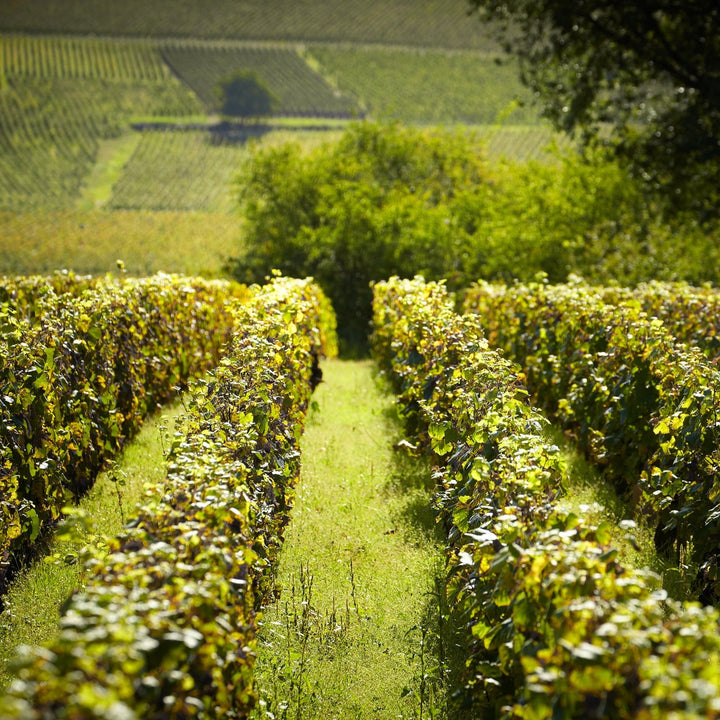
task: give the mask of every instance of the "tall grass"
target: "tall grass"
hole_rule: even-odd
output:
[[[88,211],[67,210],[54,212],[0,213],[0,274],[46,274],[62,269],[71,269],[77,273],[99,275],[117,271],[117,261],[122,260],[126,273],[138,276],[149,275],[159,271],[210,277],[222,276],[225,259],[236,252],[241,242],[242,220],[237,215],[226,213],[126,211],[109,212],[100,210]]]

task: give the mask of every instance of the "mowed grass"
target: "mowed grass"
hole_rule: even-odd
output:
[[[68,521],[49,542],[45,559],[39,559],[21,572],[4,598],[5,608],[0,615],[0,688],[5,687],[12,676],[9,666],[16,653],[16,646],[23,644],[43,645],[57,636],[61,606],[75,589],[81,587],[84,581],[81,559],[83,547],[90,544],[97,546],[119,533],[146,491],[156,492],[165,477],[164,454],[176,420],[183,410],[181,401],[177,400],[147,420],[137,437],[128,446],[111,469],[100,474],[96,483]]]
[[[254,716],[259,720],[274,717],[333,720],[431,717],[430,710],[444,714],[447,700],[444,674],[438,670],[439,660],[439,596],[436,588],[444,569],[443,543],[431,509],[432,483],[428,465],[392,448],[402,437],[392,397],[375,382],[372,362],[330,361],[323,365],[324,381],[313,396],[318,408],[311,413],[302,443],[303,468],[279,564],[278,581],[282,591],[275,604],[264,610],[256,669],[263,703]]]
[[[140,133],[124,133],[118,137],[100,142],[94,167],[86,180],[81,196],[77,204],[78,210],[89,210],[101,207],[108,202],[112,194],[112,188],[120,175],[125,165],[136,150],[141,138]]]

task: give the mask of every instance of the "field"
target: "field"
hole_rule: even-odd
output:
[[[98,41],[48,38],[10,37],[0,39],[0,76],[3,88],[0,98],[1,133],[0,154],[2,193],[0,208],[4,210],[56,209],[71,208],[95,162],[100,141],[120,135],[135,116],[193,115],[202,108],[191,93],[177,81],[152,47],[141,43],[105,43]]]
[[[551,135],[532,110],[517,101],[524,97],[511,66],[497,66],[492,43],[481,40],[476,25],[457,20],[457,9],[418,6],[411,14],[401,2],[389,9],[353,7],[342,19],[321,2],[303,20],[325,30],[309,37],[291,7],[281,22],[290,22],[300,37],[290,39],[276,22],[272,33],[249,2],[244,8],[246,34],[238,40],[228,20],[228,39],[168,38],[174,33],[153,31],[154,4],[142,5],[148,29],[141,39],[130,39],[132,13],[124,6],[115,17],[88,11],[84,18],[106,21],[102,37],[74,35],[11,34],[0,37],[0,204],[5,273],[33,267],[28,255],[12,257],[9,249],[24,250],[15,240],[19,219],[26,218],[37,270],[112,266],[114,253],[92,263],[55,251],[52,236],[46,238],[45,256],[39,245],[38,228],[48,227],[42,214],[95,210],[171,211],[180,213],[233,212],[237,201],[231,183],[248,156],[244,140],[255,136],[261,143],[275,143],[283,130],[311,147],[325,131],[366,113],[380,120],[428,124],[471,124],[487,137],[488,151],[493,157],[541,158]],[[218,82],[234,72],[255,71],[279,102],[274,118],[259,128],[224,123],[218,116]],[[42,29],[20,19],[31,6],[18,3],[0,8],[0,28],[63,32],[62,20],[45,7]],[[157,258],[178,253],[161,235],[146,238]],[[192,18],[197,5],[178,3],[174,27],[181,36],[182,18]],[[68,22],[90,4],[74,3],[62,17]],[[473,33],[454,32],[454,40],[446,39],[443,29],[457,23]],[[228,4],[217,3],[218,15],[204,14],[209,21],[227,17]],[[420,23],[435,29],[431,41],[417,32]],[[123,225],[129,216],[121,214],[103,226]],[[351,25],[367,34],[359,39],[348,33]],[[354,13],[363,11],[366,22],[351,22]],[[171,262],[166,268],[188,267],[188,263]],[[373,46],[351,44],[358,39],[374,42]],[[100,238],[97,247],[109,247],[111,241]],[[213,272],[221,272],[222,262],[212,262]],[[145,261],[132,267],[159,267]],[[457,45],[481,49],[455,51]],[[197,271],[208,272],[206,261]],[[38,222],[28,217],[37,210]]]
[[[60,5],[46,0],[10,0],[0,6],[0,28],[7,32],[62,33],[132,36],[223,38],[229,39],[256,40],[365,42],[433,47],[486,47],[490,41],[478,22],[468,17],[465,0],[345,0],[341,3],[330,0],[314,0],[309,3],[299,3],[292,0],[274,0],[271,13],[265,0],[243,0],[241,7],[233,0],[169,0],[165,2],[132,0],[109,7],[104,0],[67,0]]]
[[[718,242],[702,226],[663,221],[618,164],[579,156],[541,120],[511,63],[461,0],[147,0],[110,4],[100,0],[5,0],[0,12],[0,717],[14,719],[184,718],[437,720],[720,717],[720,432],[717,417],[719,292],[676,280],[717,281]],[[265,117],[222,116],[218,85],[232,75],[251,72],[278,100]],[[132,461],[148,442],[153,453],[140,465]]]

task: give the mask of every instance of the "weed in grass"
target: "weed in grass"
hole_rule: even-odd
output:
[[[118,504],[118,509],[120,514],[121,524],[124,526],[126,522],[121,488],[125,487],[127,484],[127,475],[124,471],[120,469],[117,462],[113,462],[107,472],[108,479],[113,485],[116,493]]]

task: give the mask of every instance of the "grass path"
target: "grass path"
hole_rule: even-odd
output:
[[[329,361],[323,366],[324,381],[317,390],[303,441],[303,470],[279,565],[280,597],[263,615],[256,669],[263,700],[255,717],[381,720],[387,718],[430,718],[444,713],[444,681],[438,669],[444,648],[438,640],[439,604],[436,582],[443,572],[443,546],[433,520],[430,473],[426,464],[392,448],[402,437],[391,394],[382,391],[370,362]]]
[[[78,210],[92,210],[102,207],[110,198],[112,194],[112,188],[126,164],[139,144],[141,137],[140,133],[125,133],[116,138],[100,141],[96,161],[82,189],[81,196],[77,204]]]

